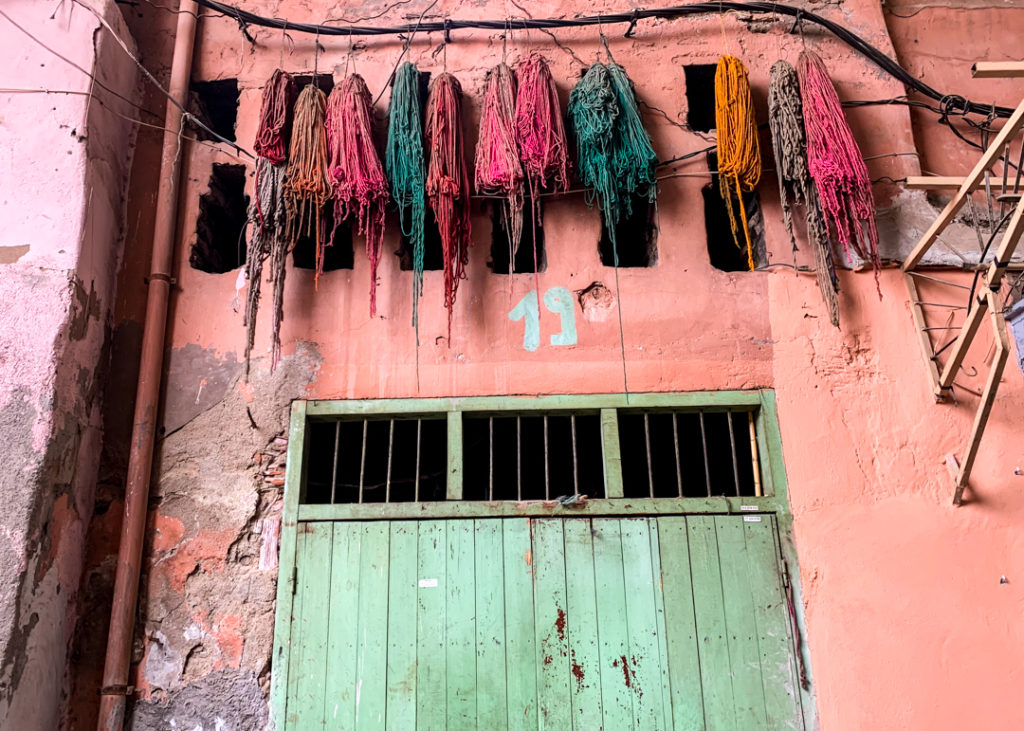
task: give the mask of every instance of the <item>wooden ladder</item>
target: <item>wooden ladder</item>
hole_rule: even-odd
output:
[[[996,351],[974,420],[967,446],[960,464],[952,454],[946,458],[955,482],[953,504],[961,504],[1009,354],[1009,335],[997,294],[1024,230],[1024,198],[1021,181],[1021,160],[1013,181],[1008,180],[1010,142],[1024,126],[1024,100],[1022,100],[966,178],[930,176],[908,178],[907,187],[913,189],[956,191],[953,197],[922,237],[902,266],[911,304],[911,309],[928,369],[930,382],[937,401],[942,402],[952,391],[955,377],[987,314],[993,331]],[[971,193],[984,186],[988,192],[998,188],[998,200],[1015,204],[1012,215],[991,263],[986,269],[978,290],[966,307],[967,314],[951,346],[950,354],[940,370],[936,357],[946,346],[936,352],[928,331],[941,328],[929,328],[925,320],[925,307],[933,303],[923,302],[918,292],[917,278],[934,279],[916,270],[922,259],[970,197]],[[979,63],[971,67],[974,78],[1024,78],[1024,62]],[[991,167],[1005,155],[1002,178],[994,180],[990,177]]]

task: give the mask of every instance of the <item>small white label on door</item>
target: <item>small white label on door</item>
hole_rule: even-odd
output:
[[[741,511],[758,511],[760,506],[755,505],[741,505],[740,508]]]
[[[743,520],[745,521],[743,522],[761,522],[762,518],[759,516],[744,516]]]
[[[420,579],[418,583],[419,588],[433,588],[438,586],[438,579],[434,578],[429,578],[425,579]]]

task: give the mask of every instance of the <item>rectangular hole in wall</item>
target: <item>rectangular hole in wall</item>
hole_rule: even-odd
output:
[[[512,273],[532,273],[536,271],[546,271],[546,254],[544,246],[544,231],[540,223],[542,217],[538,215],[538,225],[534,227],[534,207],[528,199],[523,208],[522,234],[519,249],[513,255],[510,246],[510,236],[506,226],[508,222],[506,218],[507,204],[500,200],[492,200],[491,205],[492,230],[491,253],[492,271],[497,274],[509,274],[509,259],[513,259]],[[536,258],[535,260],[534,241],[536,241]]]
[[[742,246],[736,245],[725,200],[721,196],[717,174],[713,182],[702,189],[704,207],[707,248],[711,264],[717,269],[725,271],[749,271],[745,237],[741,228],[735,233]],[[754,267],[759,268],[767,265],[767,255],[764,231],[764,221],[758,194],[754,191],[744,194],[743,199],[753,251]],[[709,169],[717,171],[717,154],[712,152],[708,154]],[[733,200],[734,215],[740,216],[739,205]]]
[[[235,130],[239,100],[239,91],[237,78],[209,81],[190,81],[188,107],[190,112],[205,125],[222,137],[232,142],[236,141]],[[218,138],[202,127],[192,124],[196,139],[219,142]]]
[[[611,233],[602,215],[601,237],[599,241],[599,252],[602,264],[606,266],[615,266],[615,254],[618,253],[618,264],[619,268],[634,267],[651,267],[656,265],[657,255],[656,202],[647,196],[634,196],[630,202],[630,210],[625,212],[615,229],[615,246],[613,247]]]
[[[353,268],[354,256],[351,225],[346,219],[333,232],[330,244],[324,248],[323,272]],[[315,269],[316,255],[315,232],[304,231],[298,240],[293,250],[293,266],[298,269]],[[329,202],[324,208],[321,214],[321,220],[325,237],[331,235],[333,224],[333,204]]]
[[[363,503],[406,502],[428,502],[445,500],[447,487],[447,420],[442,417],[428,418],[378,419],[310,422],[307,427],[309,443],[309,460],[307,464],[305,504],[348,504],[360,502],[360,491]]]
[[[754,496],[756,492],[750,434],[749,411],[721,412],[714,411],[692,412],[643,412],[629,409],[618,414],[624,495],[628,498],[708,497],[713,496]]]
[[[715,129],[716,125],[715,108],[715,76],[718,64],[696,64],[683,66],[684,72],[687,106],[687,124],[693,131],[702,132],[709,132]]]
[[[464,500],[551,500],[580,493],[594,499],[604,497],[604,472],[600,457],[602,446],[599,415],[595,414],[561,414],[486,417],[478,416],[464,416],[463,467]]]
[[[208,185],[208,191],[200,196],[199,213],[196,224],[196,238],[190,252],[189,263],[192,268],[209,273],[224,273],[236,269],[245,263],[246,247],[245,231],[249,198],[245,193],[245,183],[246,169],[244,165],[221,164],[213,163]]]

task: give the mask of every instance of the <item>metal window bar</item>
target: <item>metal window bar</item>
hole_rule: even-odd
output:
[[[576,415],[571,415],[570,419],[571,423],[572,441],[573,474],[574,488],[574,495],[579,495],[578,457],[577,450],[576,427]]]
[[[654,486],[653,473],[652,456],[650,432],[649,415],[645,412],[643,415],[645,435],[645,442],[647,462],[647,467],[649,490],[649,497],[654,498]]]
[[[673,412],[672,416],[673,434],[673,438],[675,457],[678,495],[681,499],[683,496],[683,491],[682,476],[678,427],[678,414]]]
[[[704,415],[704,411],[700,410],[699,415],[703,452],[707,496],[711,497],[712,493],[709,462],[708,455],[706,429]]]
[[[363,424],[362,441],[361,454],[360,473],[358,489],[358,502],[363,504],[364,498],[364,481],[365,473],[366,451],[368,428],[369,421],[364,419]]]
[[[517,500],[522,501],[522,484],[521,479],[522,471],[521,458],[522,454],[521,445],[521,417],[516,415],[516,429],[517,437],[516,441],[517,453],[517,458],[516,463],[517,467],[516,471],[517,489]]]
[[[390,498],[391,476],[394,438],[395,421],[391,418],[389,429],[389,439],[388,452],[387,467],[385,483],[385,502],[391,502]]]
[[[493,417],[489,417],[489,477],[488,500],[493,501],[494,497],[494,421]]]
[[[414,481],[414,502],[419,502],[420,459],[422,419],[417,419],[416,453],[416,459]]]
[[[738,464],[734,428],[731,411],[727,411],[726,415],[728,426],[730,440],[731,454],[733,467],[734,483],[736,496],[740,496],[740,486]]]
[[[337,487],[337,476],[339,453],[341,421],[335,423],[335,433],[333,457],[330,499],[330,503],[334,505]]]
[[[549,451],[549,432],[548,415],[543,415],[544,443],[544,465],[545,487],[545,500],[550,500],[550,474]]]

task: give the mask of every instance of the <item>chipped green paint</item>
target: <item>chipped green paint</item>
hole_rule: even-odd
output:
[[[300,530],[295,619],[290,630],[294,658],[289,671],[287,729],[548,729],[803,728],[787,614],[774,547],[776,524],[770,514],[750,516],[668,516],[649,518],[504,519],[314,523]]]
[[[271,703],[277,728],[486,729],[804,728],[803,707],[810,699],[801,692],[779,565],[785,558],[795,570],[781,446],[772,391],[630,395],[629,408],[659,409],[754,410],[764,498],[622,499],[616,409],[628,406],[618,395],[294,403],[283,524]],[[601,412],[606,488],[609,497],[572,510],[541,502],[462,502],[461,414],[535,411]],[[441,413],[448,415],[448,502],[307,506],[302,499],[307,419]]]

